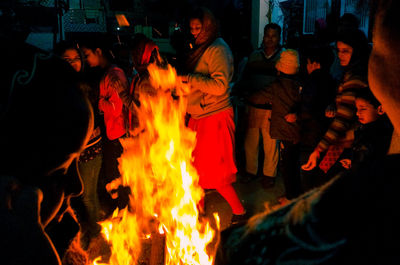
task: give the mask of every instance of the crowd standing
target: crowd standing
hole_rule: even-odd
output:
[[[354,98],[359,120],[362,125],[357,132],[353,147],[354,156],[352,162],[357,163],[351,170],[337,175],[329,182],[301,196],[274,212],[257,216],[244,225],[233,227],[223,232],[217,264],[394,264],[398,263],[399,255],[397,240],[400,232],[397,224],[400,216],[397,210],[399,199],[397,195],[399,164],[399,147],[382,116],[385,110],[395,130],[399,131],[400,117],[398,110],[400,103],[398,50],[400,39],[399,29],[394,25],[399,19],[397,13],[400,8],[399,1],[375,1],[373,7],[375,12],[375,22],[373,32],[373,45],[368,64],[368,80],[371,91],[380,103],[376,103],[365,86],[357,86],[355,96],[349,95],[349,110],[353,110]],[[338,49],[347,49],[354,46],[343,46],[338,43]],[[372,133],[375,140],[370,139]]]
[[[187,126],[196,132],[196,144],[193,154],[193,163],[199,175],[199,185],[205,190],[216,189],[232,208],[231,227],[222,233],[217,264],[274,264],[301,260],[303,264],[393,264],[397,254],[395,246],[389,245],[399,236],[396,224],[400,216],[390,208],[396,205],[395,190],[399,181],[392,172],[398,172],[398,155],[385,156],[389,152],[396,152],[392,129],[399,130],[398,48],[400,34],[394,24],[398,19],[395,14],[400,8],[397,1],[375,1],[376,13],[372,48],[364,33],[356,27],[343,25],[334,37],[334,50],[327,40],[313,40],[303,51],[285,47],[281,42],[281,27],[272,22],[265,26],[261,47],[248,55],[238,79],[233,81],[234,59],[229,46],[220,35],[217,20],[207,8],[196,9],[188,16],[186,34],[181,34],[175,46],[180,48],[175,64],[179,75],[177,86],[188,86]],[[108,217],[114,207],[122,207],[123,189],[119,190],[119,200],[102,201],[100,193],[104,192],[107,183],[119,177],[118,158],[122,154],[121,138],[138,136],[143,128],[138,117],[142,93],[157,95],[150,82],[147,65],[162,58],[159,49],[152,39],[137,33],[128,44],[130,58],[121,60],[132,62],[129,76],[117,65],[110,40],[104,36],[59,43],[51,55],[2,35],[2,48],[18,47],[19,53],[9,53],[5,59],[9,69],[3,73],[7,90],[1,102],[1,121],[5,126],[0,138],[2,164],[0,174],[1,226],[7,241],[1,240],[1,249],[11,249],[3,258],[10,264],[60,264],[75,233],[80,230],[81,247],[87,250],[92,240],[99,236],[100,228],[97,222]],[[260,176],[266,192],[273,187],[278,176],[282,177],[285,190],[281,208],[271,214],[255,217],[246,223],[249,215],[232,184],[237,181],[237,152],[243,148],[245,155],[244,171],[239,174],[244,185]],[[54,227],[70,214],[70,233],[62,236]],[[236,123],[245,124],[245,133],[237,143]],[[240,121],[235,120],[235,106],[244,103]],[[204,213],[206,205],[203,198],[198,205],[200,213]],[[380,212],[370,217],[368,209],[372,205]],[[370,201],[374,192],[380,194],[377,202]],[[232,95],[238,99],[232,103]],[[19,248],[25,249],[17,255]]]

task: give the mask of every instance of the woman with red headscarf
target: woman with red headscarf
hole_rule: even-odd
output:
[[[140,132],[141,128],[136,112],[136,108],[140,106],[139,94],[144,93],[152,95],[156,93],[155,88],[150,84],[149,75],[147,68],[150,63],[157,57],[159,56],[159,48],[154,42],[143,34],[139,33],[135,35],[130,44],[131,55],[131,59],[135,74],[133,77],[129,90],[125,90],[120,92],[123,103],[128,109],[127,126],[127,132],[132,135],[136,135]]]
[[[232,105],[229,98],[230,94],[229,84],[233,75],[233,58],[230,48],[223,39],[218,37],[217,23],[211,12],[203,7],[190,16],[190,30],[194,39],[186,58],[185,69],[189,74],[182,76],[182,82],[188,84],[189,88],[187,111],[190,116],[188,126],[196,132],[197,142],[193,153],[194,163],[199,175],[199,184],[204,189],[215,189],[227,200],[233,211],[232,225],[245,218],[245,210],[232,185],[236,180],[235,146],[234,138],[235,130]]]

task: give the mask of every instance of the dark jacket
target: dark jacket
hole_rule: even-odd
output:
[[[277,71],[275,65],[280,56],[282,49],[280,46],[276,51],[271,57],[267,58],[263,49],[259,49],[250,54],[242,76],[242,79],[237,82],[233,88],[233,93],[245,98],[247,104],[254,107],[264,109],[270,109],[270,104],[258,104],[252,100],[252,95],[257,94],[261,90],[262,90],[275,80],[277,75]]]
[[[318,69],[307,76],[303,84],[303,87],[301,95],[301,106],[299,118],[299,121],[301,125],[301,141],[303,145],[315,147],[326,131],[332,119],[325,117],[325,111],[327,107],[335,102],[336,88],[336,84],[329,72]]]
[[[295,76],[291,76],[281,73],[275,81],[270,86],[270,90],[272,94],[272,106],[271,121],[270,132],[271,138],[281,140],[290,141],[296,144],[300,139],[300,127],[298,121],[291,123],[286,121],[285,116],[288,114],[292,113],[297,115],[299,111],[301,97],[300,92],[301,88],[300,83]]]
[[[379,117],[376,121],[366,124],[362,125],[355,130],[354,135],[355,135],[354,140],[351,151],[345,156],[351,158],[352,162],[352,169],[357,170],[361,166],[366,163],[370,163],[381,157],[386,155],[389,149],[392,135],[393,131],[393,127],[390,121],[386,115]]]

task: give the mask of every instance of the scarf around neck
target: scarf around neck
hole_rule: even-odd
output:
[[[202,8],[203,17],[201,18],[202,27],[201,31],[195,40],[194,46],[190,50],[187,55],[185,66],[185,70],[189,72],[193,72],[199,60],[203,54],[206,49],[215,41],[218,36],[218,29],[216,20],[212,13],[206,8]]]

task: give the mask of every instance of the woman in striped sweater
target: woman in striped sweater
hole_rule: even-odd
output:
[[[333,120],[324,136],[309,157],[308,162],[302,166],[302,169],[308,171],[315,168],[322,153],[327,152],[335,154],[331,160],[326,163],[324,158],[319,167],[326,173],[333,164],[334,160],[337,160],[340,154],[346,146],[346,141],[351,133],[356,121],[356,117],[355,96],[358,90],[368,89],[367,78],[367,68],[370,48],[365,34],[360,29],[344,31],[338,35],[336,40],[337,52],[341,66],[344,67],[344,74],[342,82],[337,89],[336,104],[336,111],[326,111],[326,116],[333,118]]]

